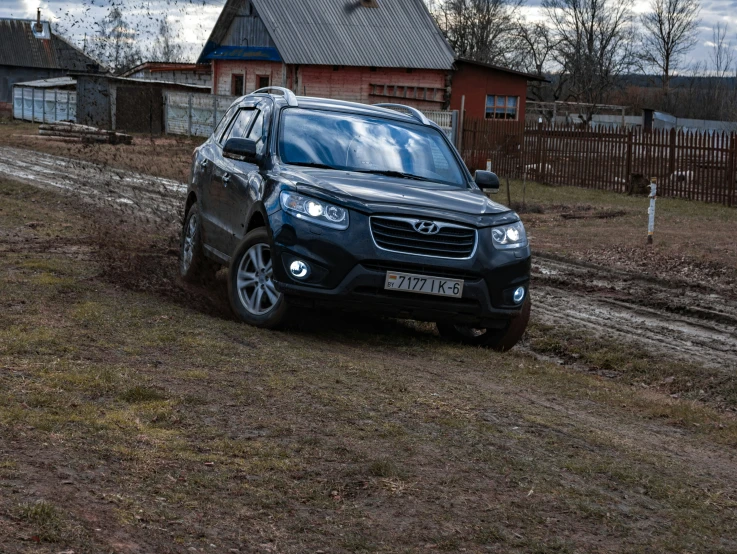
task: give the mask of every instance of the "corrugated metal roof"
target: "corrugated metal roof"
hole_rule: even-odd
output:
[[[0,65],[80,71],[85,71],[88,64],[99,63],[85,54],[62,38],[50,32],[50,39],[35,38],[32,29],[33,21],[14,19],[0,19]],[[43,22],[44,26],[48,28],[48,22]]]
[[[15,83],[13,86],[37,88],[59,88],[76,86],[76,79],[66,76],[64,77],[52,78],[39,80]]]
[[[360,0],[251,0],[256,11],[263,21],[284,62],[290,64],[307,64],[441,69],[448,70],[452,68],[454,53],[436,26],[422,0],[376,0],[378,8],[363,7]],[[212,48],[213,43],[220,44],[244,0],[228,0],[206,47]]]

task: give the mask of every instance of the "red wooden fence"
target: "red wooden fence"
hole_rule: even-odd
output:
[[[532,125],[525,126],[522,122],[484,120],[465,118],[461,148],[464,159],[470,169],[485,169],[487,160],[491,160],[492,169],[501,176],[521,179],[524,173],[530,179],[551,184],[570,185],[622,192],[630,190],[631,184],[647,182],[652,176],[657,178],[659,196],[677,197],[736,206],[737,152],[737,137],[734,133],[706,134],[668,130],[602,131]]]

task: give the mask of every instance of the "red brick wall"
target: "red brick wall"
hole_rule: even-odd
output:
[[[365,103],[394,102],[410,105],[424,110],[437,110],[443,108],[444,91],[438,91],[435,97],[437,102],[400,97],[387,97],[371,95],[371,84],[382,84],[426,88],[445,89],[447,72],[440,70],[429,70],[415,69],[408,73],[406,69],[378,68],[374,72],[368,67],[355,67],[341,66],[336,70],[331,66],[286,66],[286,82],[283,84],[283,64],[279,62],[231,61],[213,61],[213,93],[227,95],[231,94],[232,74],[245,74],[246,94],[256,89],[256,75],[270,75],[272,86],[280,86],[284,84],[300,95],[321,97]]]
[[[279,62],[243,61],[218,60],[213,63],[213,93],[221,95],[231,95],[232,74],[241,74],[245,75],[245,92],[249,93],[257,89],[257,75],[266,75],[270,77],[270,84],[273,86],[282,86],[282,72],[283,64]]]
[[[485,118],[486,95],[492,95],[519,96],[519,107],[518,120],[524,120],[526,103],[527,81],[525,77],[513,75],[505,72],[461,62],[457,62],[458,70],[453,74],[450,110],[460,110],[462,98],[465,94],[465,107],[466,115],[476,118]]]

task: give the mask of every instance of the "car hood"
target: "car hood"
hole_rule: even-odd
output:
[[[464,189],[448,185],[397,178],[380,175],[370,175],[345,171],[301,168],[298,171],[291,169],[281,174],[295,183],[301,191],[331,197],[356,209],[370,213],[384,212],[427,213],[444,214],[449,217],[472,218],[478,225],[478,217],[512,213],[509,208],[490,200],[478,190]]]

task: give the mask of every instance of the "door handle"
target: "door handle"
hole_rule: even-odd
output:
[[[226,173],[222,176],[223,185],[227,187],[231,177],[230,174]]]

